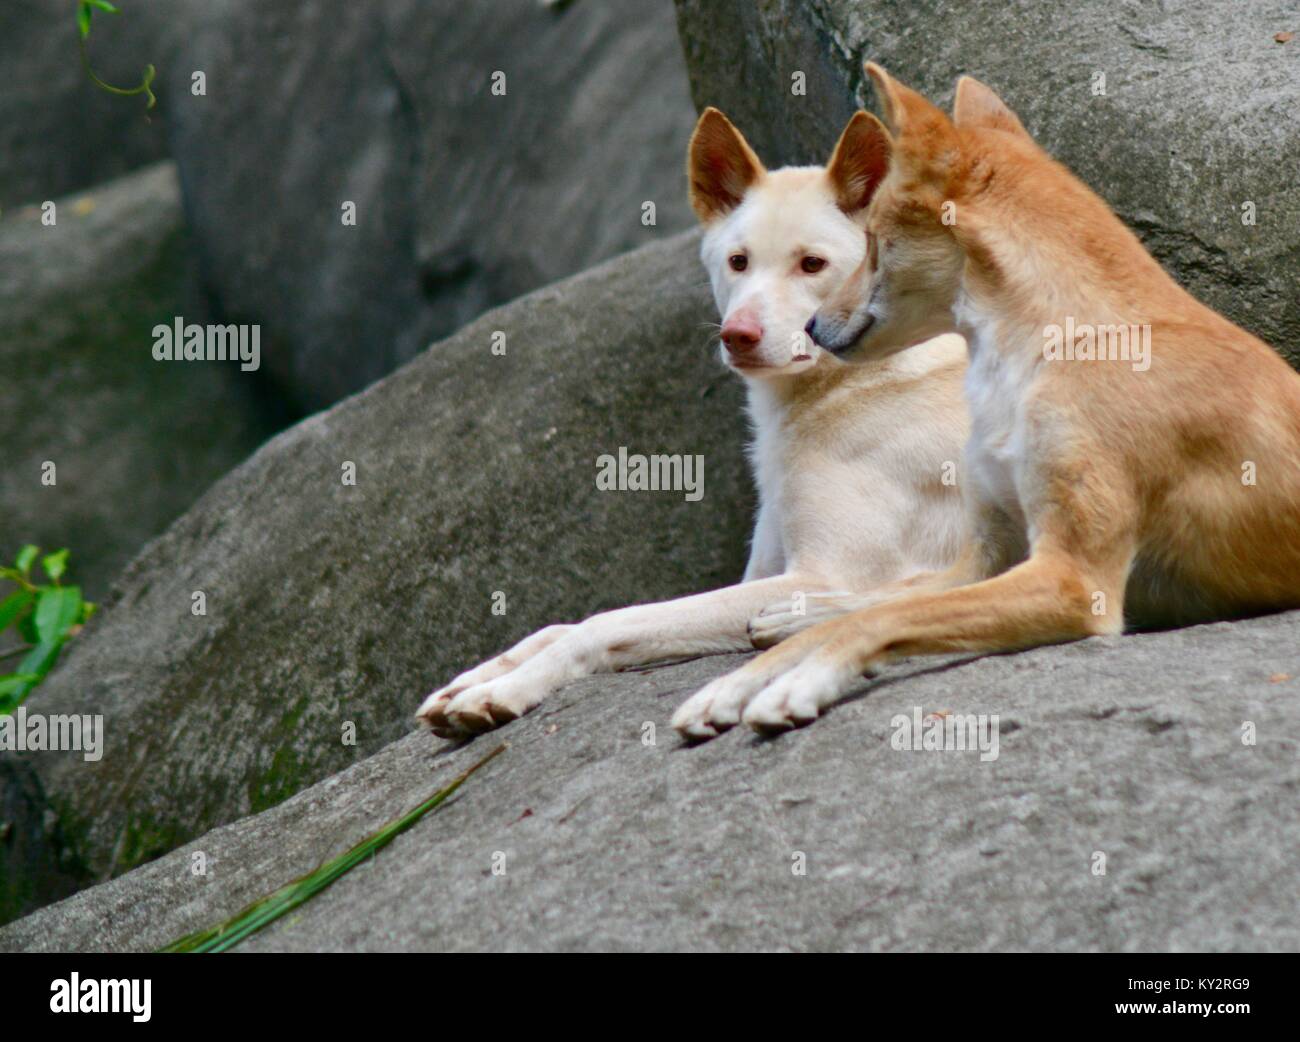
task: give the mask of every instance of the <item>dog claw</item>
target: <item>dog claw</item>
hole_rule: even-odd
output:
[[[496,726],[508,723],[519,718],[520,714],[510,707],[493,702],[488,702],[483,708]]]

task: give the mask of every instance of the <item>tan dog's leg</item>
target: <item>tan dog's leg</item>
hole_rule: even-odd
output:
[[[686,737],[709,738],[743,720],[759,731],[775,731],[805,724],[856,686],[863,674],[893,657],[967,651],[988,652],[1020,649],[1078,639],[1094,634],[1119,632],[1122,627],[1122,600],[1129,554],[1111,554],[1107,567],[1085,566],[1055,545],[1041,548],[1029,560],[996,577],[945,592],[914,595],[818,625],[773,648],[736,671],[709,684],[679,708],[671,723]]]

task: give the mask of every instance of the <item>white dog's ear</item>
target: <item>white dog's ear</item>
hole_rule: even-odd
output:
[[[892,147],[890,136],[881,122],[875,117],[864,111],[857,111],[843,131],[827,167],[827,175],[835,193],[837,205],[847,213],[854,213],[866,207],[888,171]]]
[[[1006,104],[991,88],[969,76],[962,76],[957,83],[953,111],[953,122],[960,128],[982,127],[1004,131],[1029,139],[1029,135],[1018,118]]]
[[[723,215],[738,205],[746,192],[765,172],[763,165],[738,130],[718,109],[708,107],[700,117],[689,144],[687,169],[691,204],[701,222],[707,223]]]

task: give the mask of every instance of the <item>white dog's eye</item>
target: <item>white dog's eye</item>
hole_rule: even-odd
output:
[[[815,274],[819,272],[826,266],[827,262],[825,259],[809,255],[803,258],[801,264],[802,271],[809,274]]]
[[[732,270],[738,272],[742,272],[746,270],[747,266],[747,256],[740,253],[729,256],[729,263]]]

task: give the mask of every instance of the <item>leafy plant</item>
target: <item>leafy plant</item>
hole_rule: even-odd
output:
[[[23,643],[0,652],[0,662],[15,656],[22,656],[15,672],[0,675],[0,715],[11,714],[54,665],[64,645],[94,613],[96,605],[83,599],[80,586],[61,584],[67,570],[69,552],[66,548],[42,557],[40,547],[28,544],[19,551],[12,567],[0,566],[0,583],[16,587],[0,599],[0,635],[11,627]],[[38,559],[48,582],[40,585],[34,579],[34,569]]]
[[[156,68],[151,64],[146,65],[142,82],[138,87],[128,89],[112,86],[101,79],[92,69],[85,44],[90,32],[93,12],[99,10],[109,14],[119,14],[119,9],[107,0],[77,0],[76,14],[79,36],[79,47],[82,64],[89,78],[100,88],[111,93],[124,96],[131,96],[143,94],[147,96],[146,110],[154,108],[157,99],[150,88],[156,75]]]
[[[166,953],[213,953],[226,951],[322,891],[347,872],[372,856],[446,800],[474,773],[505,750],[507,746],[503,743],[448,784],[406,814],[391,822],[344,853],[247,907],[235,916],[220,925],[185,936],[159,950]]]

